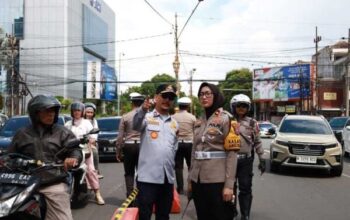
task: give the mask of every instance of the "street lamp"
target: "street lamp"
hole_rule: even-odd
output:
[[[192,91],[193,77],[194,72],[195,74],[196,68],[193,68],[190,72],[190,92],[189,90],[191,101],[192,101],[191,104],[191,113],[194,114],[194,110],[193,97]]]
[[[119,117],[120,114],[120,98],[121,100],[120,88],[121,82],[120,84],[121,80],[120,81],[121,73],[121,57],[125,55],[124,53],[120,52],[119,55],[119,66],[118,77],[117,82],[118,80],[117,89],[117,93],[118,97],[116,98],[118,98],[117,103],[117,113]]]

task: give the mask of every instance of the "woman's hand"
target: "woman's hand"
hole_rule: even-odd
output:
[[[78,160],[75,158],[66,158],[64,162],[64,168],[66,172],[68,169],[69,169],[74,167],[78,165]]]
[[[233,193],[233,189],[228,188],[224,188],[223,191],[223,200],[227,202],[232,201],[236,198],[235,197]]]

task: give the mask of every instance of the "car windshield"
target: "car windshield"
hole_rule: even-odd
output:
[[[347,118],[332,118],[329,123],[332,128],[342,128],[344,127],[347,120]]]
[[[265,123],[263,124],[259,124],[259,129],[269,129],[273,127],[273,125],[271,124]]]
[[[326,134],[328,135],[333,134],[331,130],[324,121],[320,120],[316,120],[298,119],[287,119],[285,120],[284,120],[279,130],[279,132],[290,133],[294,133],[315,134]]]
[[[98,119],[98,124],[100,131],[117,132],[119,128],[119,124],[120,120],[119,118],[112,118],[110,119]]]
[[[16,133],[18,129],[28,126],[30,123],[29,117],[25,117],[21,118],[13,118],[9,119],[0,132],[0,136],[8,137],[12,137]]]

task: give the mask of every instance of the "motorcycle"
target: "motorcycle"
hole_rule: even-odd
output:
[[[46,203],[44,195],[40,194],[38,190],[41,185],[41,178],[37,174],[42,171],[48,169],[56,169],[64,166],[63,161],[57,160],[51,163],[45,163],[39,160],[35,160],[25,155],[17,153],[8,153],[0,157],[0,219],[12,219],[17,220],[24,219],[28,220],[35,219],[45,219],[46,211]],[[68,171],[68,181],[71,198],[71,204],[74,202],[78,203],[79,202],[87,204],[88,199],[84,200],[80,199],[82,194],[88,191],[85,180],[85,175],[84,162],[83,160],[78,168]],[[87,143],[87,135],[100,131],[96,129],[90,132],[80,140],[73,141],[55,155],[55,159],[64,150],[71,148]]]
[[[83,155],[83,159],[79,167],[71,170],[69,173],[69,176],[68,181],[70,186],[71,204],[71,208],[74,209],[82,208],[86,206],[88,202],[90,197],[90,193],[88,189],[87,183],[85,179],[86,173],[86,169],[85,158],[91,156],[91,152],[88,148],[87,145],[89,141],[87,137],[91,134],[96,134],[101,130],[97,129],[92,129],[89,133],[84,135],[80,140],[80,147],[82,150]]]

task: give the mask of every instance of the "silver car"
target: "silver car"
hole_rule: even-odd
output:
[[[336,176],[341,176],[343,169],[343,154],[341,145],[335,137],[329,124],[326,119],[322,116],[298,115],[286,115],[282,120],[280,125],[276,133],[276,138],[271,143],[270,147],[271,171],[278,171],[280,166],[312,168],[329,170],[331,175]]]

